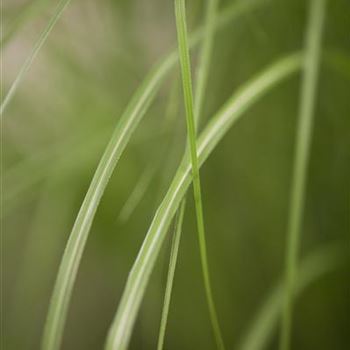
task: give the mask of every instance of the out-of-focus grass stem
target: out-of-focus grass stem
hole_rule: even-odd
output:
[[[319,65],[321,53],[321,44],[323,24],[325,15],[326,0],[310,0],[309,17],[303,61],[303,72],[300,101],[298,126],[297,129],[296,144],[290,202],[287,232],[287,238],[285,270],[285,297],[282,318],[280,340],[280,350],[286,350],[290,349],[292,321],[293,299],[295,286],[298,256],[304,207],[307,175],[307,170],[309,161],[312,136],[316,92],[318,79]]]

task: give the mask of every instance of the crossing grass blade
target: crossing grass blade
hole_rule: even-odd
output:
[[[123,350],[127,348],[139,308],[153,268],[170,224],[191,182],[191,164],[188,152],[187,151],[162,202],[158,208],[137,257],[131,270],[116,314],[109,331],[105,349],[110,350]],[[295,53],[274,63],[274,64],[238,89],[227,102],[210,121],[198,139],[198,161],[201,166],[227,132],[253,104],[276,85],[300,69],[303,56],[299,53]]]
[[[237,350],[262,350],[268,348],[268,343],[277,327],[280,315],[282,311],[284,294],[283,287],[282,280],[272,291],[257,313],[254,317]],[[298,278],[296,282],[295,297],[299,295],[312,283],[325,274],[334,271],[349,260],[349,256],[345,242],[331,243],[317,249],[302,261],[298,270]]]
[[[279,346],[280,350],[289,350],[291,339],[292,315],[294,288],[296,277],[297,264],[303,216],[307,175],[308,161],[309,163],[316,93],[321,49],[322,31],[325,14],[326,0],[310,0],[309,17],[309,22],[306,37],[306,43],[303,66],[304,71],[302,81],[299,117],[296,140],[296,147],[294,163],[287,231],[285,262],[285,297],[281,325],[280,342]]]
[[[61,262],[55,284],[49,308],[42,341],[42,350],[57,350],[60,346],[69,303],[76,276],[92,223],[101,198],[111,175],[132,134],[143,117],[167,74],[176,63],[178,58],[177,52],[173,51],[164,59],[152,69],[135,93],[121,118],[101,159],[80,209],[65,249]],[[222,12],[216,23],[216,29],[221,28],[242,12],[251,10],[262,1],[251,1],[248,6],[240,2]],[[199,29],[192,37],[191,45],[195,46],[203,37],[203,30]]]
[[[187,32],[185,2],[184,0],[175,0],[175,5],[176,23],[178,40],[179,52],[183,89],[186,118],[188,140],[188,144],[191,156],[193,184],[194,197],[196,213],[198,234],[200,250],[201,261],[205,292],[212,326],[215,339],[218,349],[224,349],[224,343],[218,319],[212,291],[208,262],[204,220],[201,187],[199,169],[197,155],[196,132],[193,103],[191,71]]]

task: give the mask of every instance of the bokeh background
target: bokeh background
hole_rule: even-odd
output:
[[[4,115],[3,141],[3,346],[7,350],[38,349],[52,288],[66,241],[95,169],[112,132],[131,96],[151,67],[176,44],[176,36],[173,1],[168,0],[72,0],[41,51]],[[284,271],[285,237],[300,83],[300,75],[296,75],[276,88],[257,103],[228,134],[201,170],[210,269],[218,312],[228,349],[235,349],[254,316]],[[155,212],[174,174],[185,145],[185,118],[177,68],[169,76],[152,106],[132,138],[116,169],[100,205],[89,237],[71,302],[62,349],[102,349],[108,329],[114,315],[130,269]],[[324,245],[339,242],[349,248],[350,192],[350,2],[346,0],[329,0],[323,40],[323,58],[320,73],[301,247],[301,260]],[[281,56],[302,48],[307,16],[308,0],[271,0],[233,21],[216,35],[202,126],[241,84]],[[350,307],[349,264],[344,264],[310,284],[297,299],[293,330],[293,349],[343,350],[350,347]],[[191,190],[186,212],[164,349],[214,349],[201,274],[195,217]],[[53,12],[56,0],[3,0],[3,89],[7,90]],[[130,349],[152,349],[156,347],[169,255],[170,231],[145,296],[131,342]],[[205,1],[187,0],[189,30],[193,30],[202,23]],[[277,349],[278,332],[277,328],[268,349]],[[193,50],[193,69],[195,74],[198,52]],[[220,9],[234,2],[220,0]]]

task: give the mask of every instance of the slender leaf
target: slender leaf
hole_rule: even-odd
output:
[[[307,174],[307,170],[310,153],[310,149],[312,134],[314,109],[319,66],[321,49],[322,30],[324,19],[326,0],[310,0],[309,17],[309,21],[306,39],[306,45],[303,66],[304,70],[302,82],[300,102],[299,121],[296,138],[296,149],[294,163],[287,231],[286,263],[285,280],[286,285],[284,307],[281,324],[280,347],[281,350],[288,350],[290,346],[292,319],[293,297],[296,278],[297,263],[305,198],[305,193]]]
[[[45,42],[53,28],[61,16],[63,12],[70,2],[72,0],[60,0],[55,8],[54,13],[48,24],[44,29],[40,35],[33,48],[30,54],[25,61],[20,70],[17,76],[12,84],[3,101],[1,101],[0,112],[1,119],[3,118],[3,114],[8,104],[14,95],[19,86],[20,83],[30,68],[36,56]]]
[[[187,128],[188,141],[191,157],[193,184],[194,197],[196,212],[198,234],[202,269],[206,297],[208,305],[210,318],[216,343],[219,349],[225,349],[224,344],[212,292],[208,262],[205,232],[201,187],[197,154],[196,133],[196,129],[193,106],[192,84],[190,60],[187,34],[185,0],[175,0],[175,5],[176,23],[178,40],[180,63],[182,76]]]
[[[138,311],[147,285],[161,247],[172,219],[191,182],[191,165],[190,158],[187,152],[171,184],[167,193],[155,214],[150,227],[129,275],[118,309],[108,334],[106,345],[106,350],[123,350],[127,348]],[[279,61],[240,88],[219,111],[211,120],[198,139],[198,155],[199,165],[202,165],[233,124],[235,124],[248,108],[254,104],[259,98],[283,80],[300,69],[301,63],[301,55],[296,53]]]
[[[204,26],[204,39],[201,46],[199,61],[199,67],[197,72],[196,91],[194,106],[195,125],[198,126],[201,115],[201,111],[203,103],[207,82],[214,37],[215,29],[216,11],[217,13],[218,0],[209,0],[207,3],[206,16]],[[171,256],[169,271],[166,287],[166,294],[163,307],[158,345],[158,350],[161,350],[163,347],[165,331],[170,300],[171,290],[173,282],[174,274],[170,274],[170,270],[174,264],[174,269],[175,269],[177,254]],[[183,198],[179,211],[185,204],[186,198]],[[178,223],[179,233],[182,229],[182,222]]]

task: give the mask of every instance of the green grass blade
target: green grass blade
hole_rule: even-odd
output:
[[[42,348],[46,350],[58,350],[61,340],[70,298],[83,252],[94,217],[101,198],[111,175],[134,130],[135,130],[153,99],[166,75],[176,63],[178,58],[177,52],[173,51],[151,71],[134,95],[119,122],[101,159],[79,212],[72,230],[62,259],[54,288],[43,335]],[[228,23],[229,18],[233,19],[243,8],[242,7],[229,7],[218,19],[217,29]],[[192,42],[193,47],[203,38],[203,33],[200,29],[196,33]],[[244,10],[251,10],[255,6],[246,6]],[[252,4],[259,4],[255,0]]]
[[[151,273],[170,224],[191,182],[191,164],[189,155],[187,152],[167,192],[154,217],[137,257],[131,270],[116,314],[108,334],[106,345],[106,350],[123,350],[127,348],[139,308]],[[300,69],[301,65],[301,55],[297,53],[289,56],[277,62],[239,89],[235,93],[211,120],[198,139],[198,155],[199,165],[202,165],[232,125],[236,123],[248,108],[276,85]]]
[[[196,86],[196,92],[194,104],[194,112],[196,125],[198,126],[201,115],[201,108],[202,106],[208,78],[208,74],[210,65],[210,61],[215,31],[215,25],[218,0],[208,0],[204,26],[204,37],[200,51],[199,66],[197,73]],[[158,350],[161,350],[163,347],[165,331],[167,320],[170,298],[166,296],[170,295],[172,286],[172,279],[170,279],[171,275],[169,275],[167,280],[166,293],[162,314],[159,338],[158,343]],[[185,197],[180,206],[180,208],[185,205]],[[177,230],[182,231],[181,223],[180,223]],[[173,264],[176,265],[176,257]],[[169,266],[169,271],[170,273],[171,266]],[[172,265],[172,258],[171,263]]]
[[[273,290],[254,317],[252,322],[238,347],[239,350],[261,350],[268,347],[268,343],[277,327],[280,315],[282,311],[284,294],[283,291],[283,281],[281,281]],[[319,248],[308,256],[302,261],[298,270],[298,279],[296,282],[295,297],[302,293],[308,286],[323,275],[335,270],[349,259],[349,255],[346,248],[346,244],[332,243]]]
[[[3,101],[1,101],[0,114],[2,118],[6,107],[14,95],[19,86],[20,83],[30,68],[36,56],[45,42],[53,28],[61,16],[63,12],[70,2],[72,0],[60,0],[55,9],[53,15],[48,24],[45,28],[40,35],[33,48],[30,54],[25,61],[20,70],[16,78],[12,84],[10,88]]]
[[[158,342],[157,346],[157,350],[162,350],[163,348],[166,326],[167,322],[170,303],[171,296],[174,277],[177,259],[180,241],[181,236],[183,219],[184,215],[186,203],[184,199],[181,203],[175,222],[175,230],[174,235],[172,241],[170,257],[166,286],[164,301],[162,312]]]
[[[188,141],[191,157],[194,197],[196,212],[198,234],[199,240],[200,252],[205,291],[216,344],[219,349],[224,349],[224,344],[219,324],[215,305],[212,293],[208,263],[204,221],[200,179],[197,155],[196,133],[196,129],[193,106],[192,83],[190,61],[186,23],[185,0],[175,0],[175,5],[176,23],[178,40],[180,63],[182,76],[187,128]]]
[[[290,347],[294,288],[296,277],[297,263],[303,213],[304,207],[307,172],[312,134],[314,109],[319,67],[321,48],[322,31],[325,13],[326,0],[310,0],[309,17],[309,22],[307,31],[305,52],[303,65],[304,71],[302,81],[299,116],[293,174],[287,232],[286,261],[285,281],[286,285],[285,294],[284,309],[281,322],[280,347],[281,350],[288,350]]]

